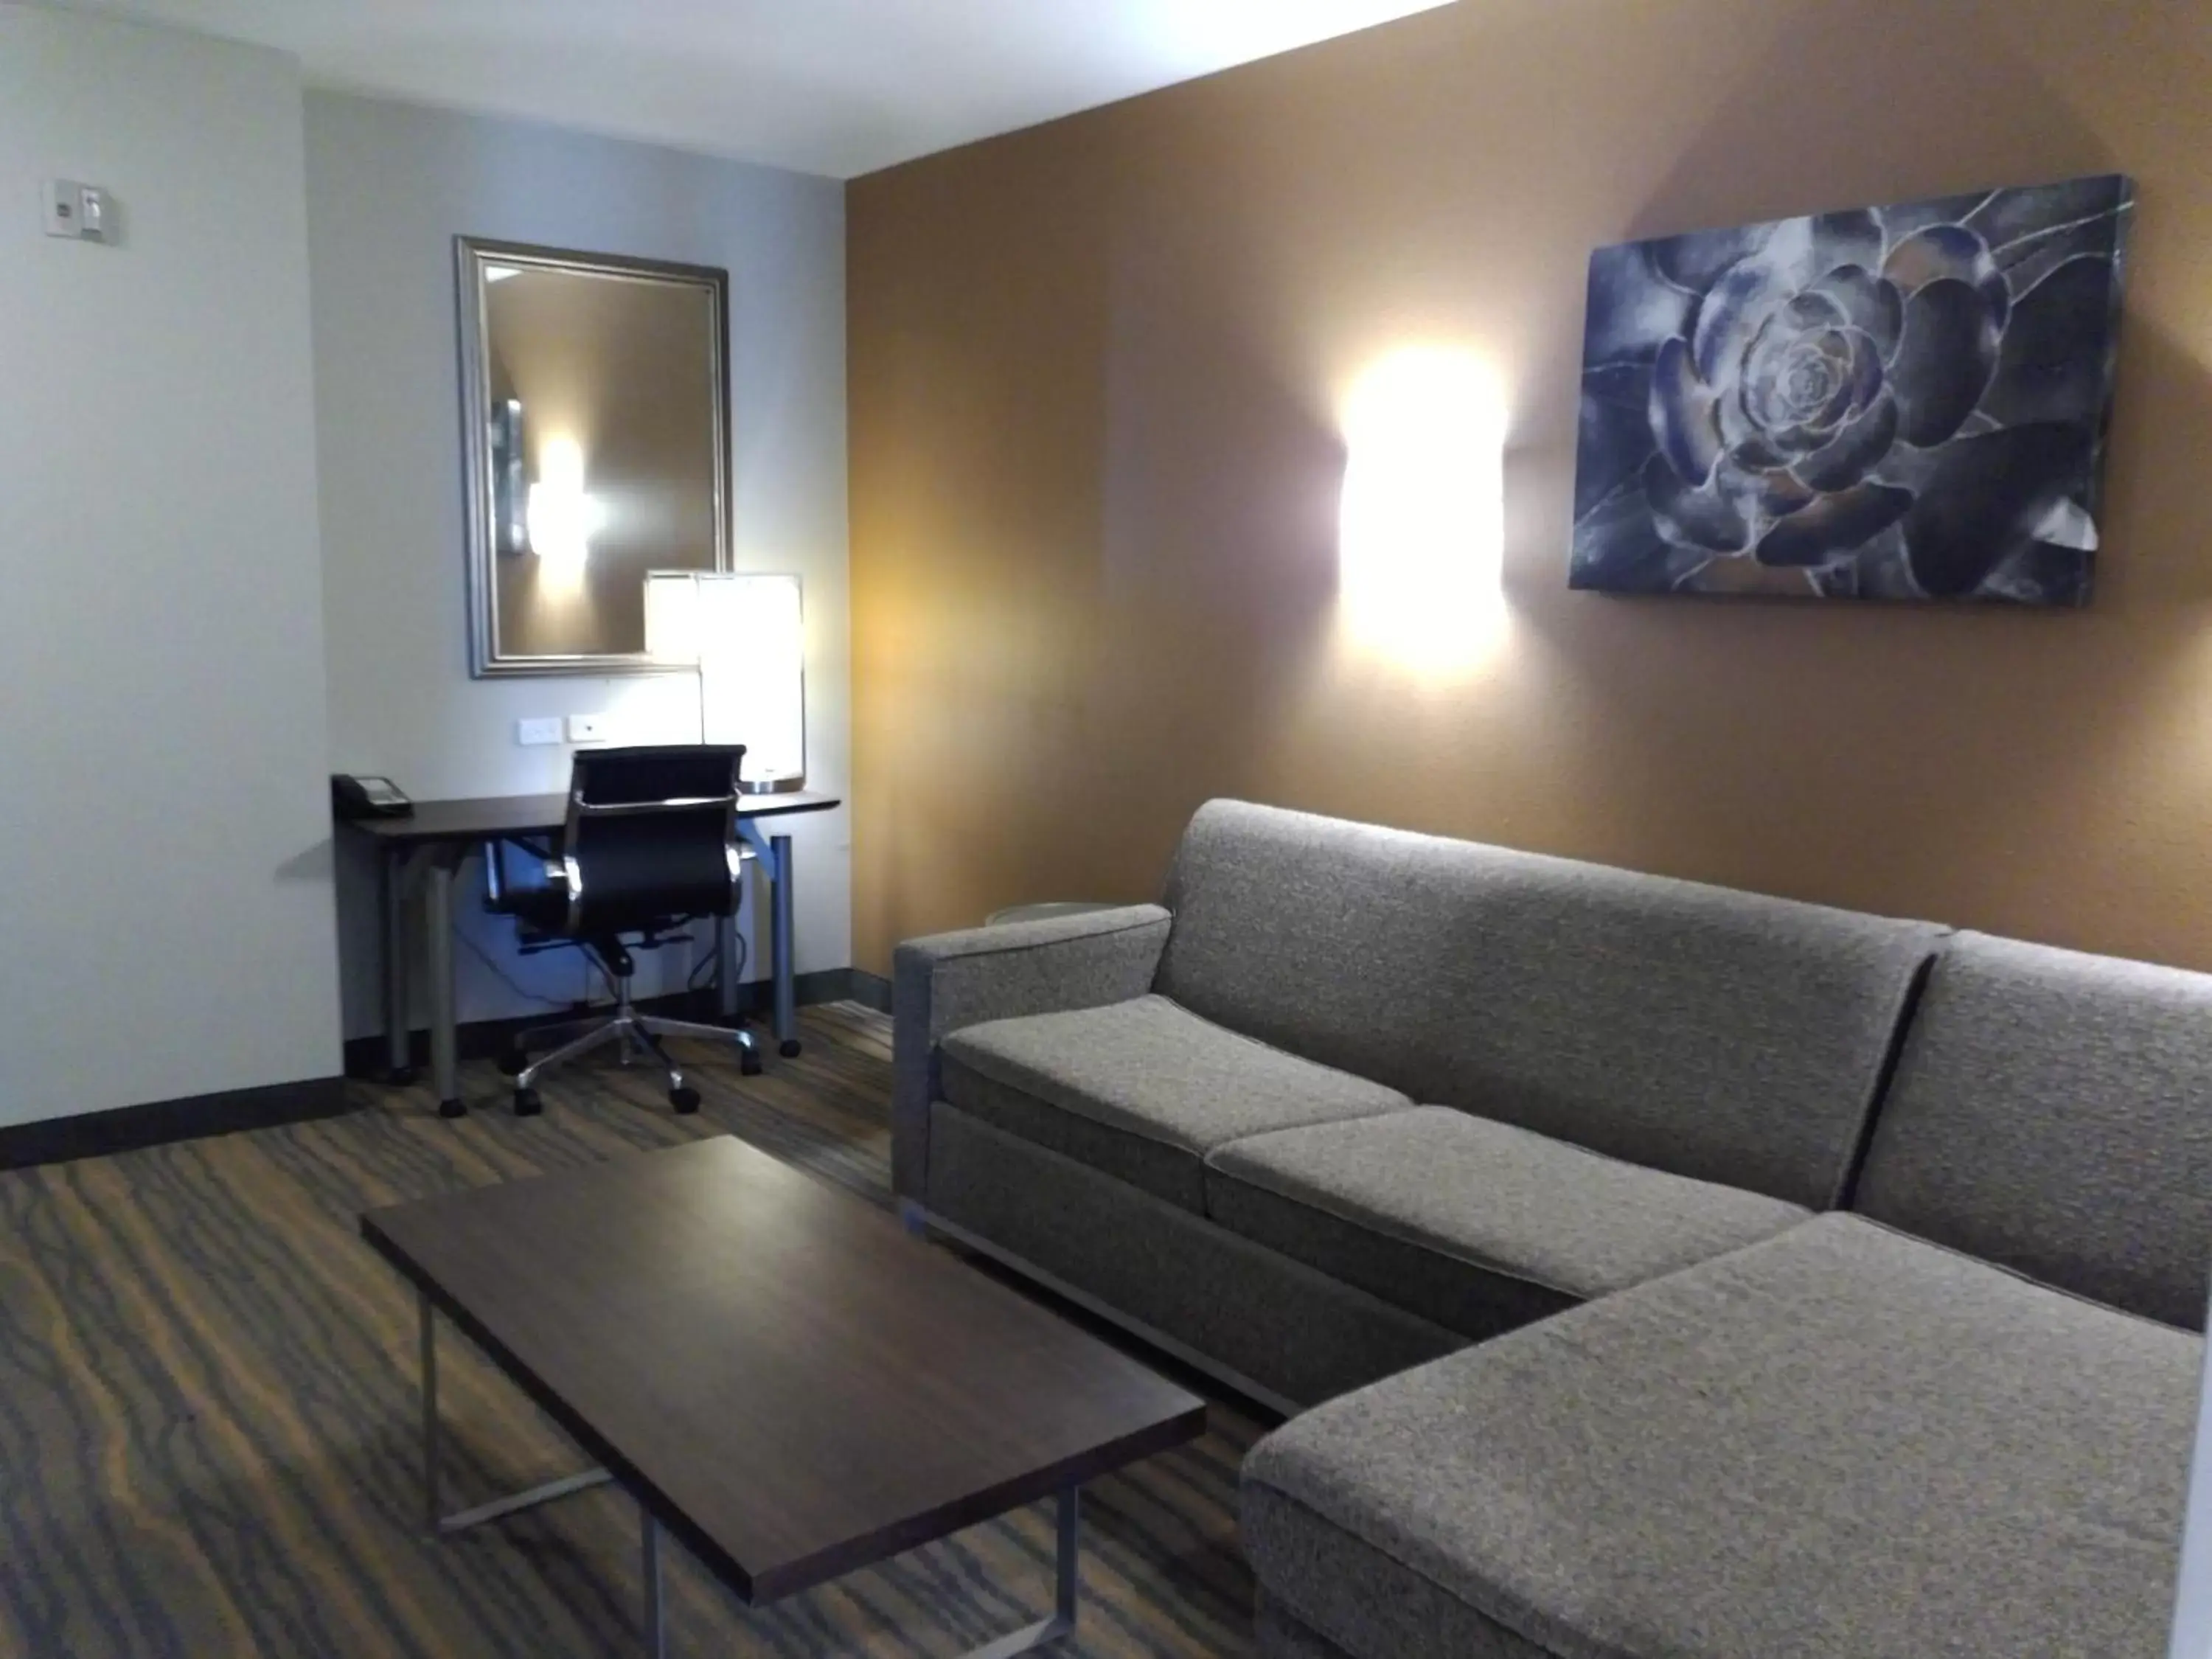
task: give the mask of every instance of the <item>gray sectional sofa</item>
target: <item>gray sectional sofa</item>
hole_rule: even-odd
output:
[[[1289,1659],[2138,1656],[2165,1651],[2212,1247],[2212,982],[2201,976],[1226,801],[1193,819],[1158,905],[940,936],[902,946],[896,969],[896,1185],[911,1216],[1119,1320],[1297,1416],[1256,1447],[1245,1469],[1245,1542],[1261,1589],[1261,1650]]]

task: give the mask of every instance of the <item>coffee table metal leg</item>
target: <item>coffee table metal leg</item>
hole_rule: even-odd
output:
[[[1072,1632],[1077,1620],[1079,1583],[1080,1488],[1070,1486],[1059,1495],[1056,1506],[1056,1618],[1065,1632]]]
[[[644,1651],[649,1659],[665,1659],[665,1613],[660,1546],[660,1527],[651,1513],[641,1505],[641,1557],[644,1601]]]
[[[960,1659],[1014,1659],[1070,1637],[1076,1628],[1079,1587],[1079,1487],[1069,1487],[1057,1494],[1054,1607],[1050,1616],[967,1652]],[[647,1659],[666,1659],[666,1616],[662,1562],[662,1528],[649,1510],[640,1504],[644,1652]]]
[[[1079,1578],[1079,1488],[1069,1487],[1058,1494],[1056,1519],[1055,1606],[1052,1616],[969,1652],[963,1659],[1012,1659],[1072,1636],[1076,1626]]]
[[[612,1476],[604,1468],[592,1468],[450,1515],[442,1514],[439,1474],[440,1442],[434,1311],[428,1293],[418,1291],[420,1383],[422,1419],[426,1523],[431,1537],[447,1535],[504,1516],[609,1482]]]
[[[434,1310],[428,1295],[418,1291],[419,1334],[419,1371],[423,1442],[426,1529],[434,1537],[441,1529],[441,1506],[439,1480],[439,1421],[435,1339]]]

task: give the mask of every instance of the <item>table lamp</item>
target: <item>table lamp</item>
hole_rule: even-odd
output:
[[[803,611],[800,578],[788,574],[655,571],[645,578],[647,652],[659,663],[694,671],[698,678],[702,742],[744,744],[744,789],[749,793],[780,793],[804,787],[805,770]]]

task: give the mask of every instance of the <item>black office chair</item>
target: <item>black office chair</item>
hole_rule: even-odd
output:
[[[561,856],[546,866],[547,885],[514,893],[510,904],[525,927],[525,950],[564,944],[582,947],[604,968],[617,997],[612,1018],[532,1028],[518,1036],[507,1069],[514,1075],[514,1114],[532,1115],[543,1109],[536,1085],[545,1072],[611,1042],[650,1054],[667,1073],[671,1102],[679,1114],[696,1111],[701,1099],[657,1039],[684,1036],[736,1044],[745,1075],[761,1071],[759,1048],[751,1032],[638,1013],[632,1005],[633,950],[669,944],[686,921],[733,917],[742,892],[742,856],[735,818],[743,745],[684,745],[586,750],[574,755]],[[530,1053],[550,1046],[533,1062]]]

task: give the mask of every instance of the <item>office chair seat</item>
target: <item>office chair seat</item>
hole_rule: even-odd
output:
[[[569,900],[566,890],[556,887],[520,889],[509,893],[507,908],[516,917],[527,943],[583,943],[586,935],[568,932]],[[640,933],[657,938],[677,934],[692,917],[674,913],[628,922],[617,931],[623,933]]]

